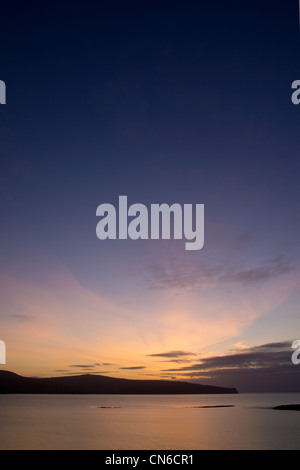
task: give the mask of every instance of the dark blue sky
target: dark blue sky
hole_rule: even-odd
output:
[[[139,315],[142,323],[163,317],[173,304],[160,294],[168,289],[170,297],[191,295],[184,300],[185,324],[210,325],[219,331],[226,318],[232,327],[198,344],[189,335],[177,346],[177,330],[172,333],[172,315],[162,322],[166,331],[157,344],[143,338],[146,353],[155,353],[157,348],[191,349],[214,355],[240,343],[255,347],[260,344],[293,340],[299,323],[294,299],[287,312],[284,305],[294,293],[299,265],[299,130],[300,108],[291,103],[291,83],[300,77],[299,62],[300,44],[297,2],[262,1],[184,2],[180,1],[106,2],[15,2],[1,6],[1,30],[0,79],[6,82],[8,104],[0,106],[1,198],[1,262],[3,275],[22,283],[24,279],[46,289],[59,272],[65,272],[85,290],[127,306],[134,318]],[[182,241],[99,241],[95,235],[97,206],[105,201],[116,205],[121,194],[127,195],[130,203],[205,203],[205,246],[200,252],[186,253]],[[271,333],[268,322],[260,329],[254,325],[265,314],[271,315],[277,308],[281,319]],[[248,313],[238,314],[252,297],[258,282],[261,291]],[[283,295],[271,305],[266,301],[275,290]],[[23,315],[36,318],[29,305]],[[218,318],[220,305],[224,305],[224,318]],[[3,309],[12,305],[8,300]]]

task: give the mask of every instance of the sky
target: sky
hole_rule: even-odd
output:
[[[41,377],[92,373],[124,378],[181,380],[234,387],[243,392],[276,391],[300,391],[300,365],[292,364],[292,341],[300,339],[299,288],[299,177],[300,107],[292,103],[292,81],[300,79],[299,59],[300,45],[298,2],[256,1],[99,1],[15,2],[2,6],[0,77],[6,84],[6,104],[0,104],[0,281],[0,339],[6,343],[6,362],[0,368],[23,375]],[[105,203],[118,208],[119,195],[128,197],[128,206],[138,202],[149,208],[153,204],[204,205],[204,246],[198,250],[185,250],[185,239],[98,239],[96,232],[98,206]]]

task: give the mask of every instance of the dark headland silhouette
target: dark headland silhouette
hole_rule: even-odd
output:
[[[289,404],[285,405],[279,405],[274,407],[273,409],[278,410],[283,410],[300,411],[300,404]]]
[[[81,375],[45,378],[24,377],[11,372],[2,370],[0,373],[0,394],[12,393],[31,394],[226,394],[239,393],[235,388],[228,388],[184,382],[167,380],[136,380],[119,378],[115,378],[99,375]]]

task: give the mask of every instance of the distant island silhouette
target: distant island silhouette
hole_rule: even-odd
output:
[[[9,371],[2,371],[0,373],[0,394],[86,394],[234,394],[238,393],[237,388],[229,388],[178,381],[164,380],[136,380],[110,377],[99,375],[82,375],[42,378],[28,377],[24,377]]]

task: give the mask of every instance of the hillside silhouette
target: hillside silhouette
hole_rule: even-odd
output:
[[[238,393],[235,388],[229,388],[176,381],[158,380],[136,380],[119,378],[115,378],[99,375],[83,375],[43,378],[24,377],[9,371],[2,371],[0,373],[0,394],[12,393],[31,394],[219,394]]]

